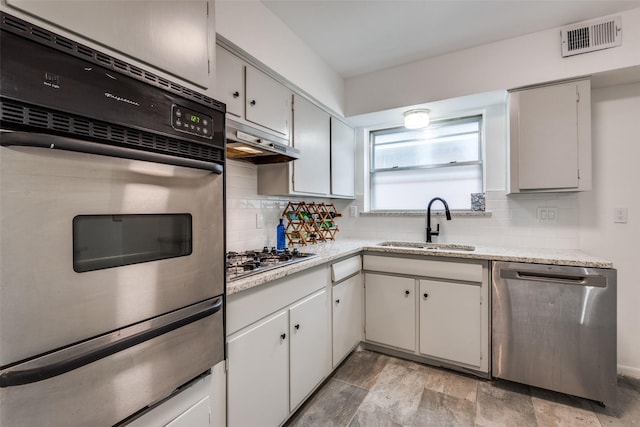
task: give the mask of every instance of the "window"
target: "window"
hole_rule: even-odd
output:
[[[401,127],[370,132],[370,210],[424,210],[429,200],[435,197],[441,197],[446,200],[451,209],[469,210],[471,206],[471,193],[483,192],[482,129],[482,115],[431,122],[428,128],[411,130]]]

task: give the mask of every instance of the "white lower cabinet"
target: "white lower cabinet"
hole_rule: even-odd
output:
[[[365,342],[404,351],[428,362],[437,361],[446,366],[457,366],[484,373],[489,373],[489,300],[488,295],[489,283],[488,262],[477,260],[463,260],[440,258],[407,258],[395,256],[364,255],[363,266],[365,273]]]
[[[278,426],[288,415],[289,342],[288,329],[288,311],[284,310],[248,329],[228,341],[228,426]]]
[[[228,368],[227,379],[228,427],[279,426],[327,376],[331,369],[331,327],[328,289],[329,283],[327,267],[318,268],[274,281],[268,284],[229,296],[227,307],[227,330],[230,334],[227,340]]]
[[[357,274],[333,286],[332,291],[333,323],[333,366],[336,367],[339,363],[362,339],[362,278],[361,274]]]
[[[445,282],[433,280],[420,280],[419,329],[420,353],[430,356],[468,365],[479,367],[481,363],[481,284],[466,284]]]
[[[289,308],[290,323],[289,321],[290,341],[290,410],[295,409],[313,389],[328,373],[331,369],[330,338],[330,332],[328,328],[328,304],[327,293],[324,289]]]
[[[365,276],[365,337],[367,341],[371,341],[405,350],[414,351],[416,347],[415,340],[416,323],[415,310],[415,282],[413,278],[400,277],[378,274],[367,274]]]

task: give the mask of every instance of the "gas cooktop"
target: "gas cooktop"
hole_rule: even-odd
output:
[[[241,252],[228,252],[226,256],[226,266],[227,280],[231,281],[255,274],[261,273],[265,271],[303,261],[318,256],[312,253],[300,252],[296,247],[292,250],[286,249],[283,251],[277,251],[274,246],[270,249],[265,247],[261,250],[252,250]]]

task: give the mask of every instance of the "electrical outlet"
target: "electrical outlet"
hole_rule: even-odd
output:
[[[537,210],[537,218],[538,222],[544,221],[545,222],[556,222],[558,214],[557,208],[553,207],[538,207]]]
[[[628,217],[628,209],[626,208],[615,208],[614,211],[614,222],[617,223],[627,223]]]
[[[349,216],[352,217],[356,217],[357,215],[357,206],[350,206],[349,209]]]
[[[262,229],[264,226],[264,218],[262,214],[260,213],[256,213],[256,229]]]

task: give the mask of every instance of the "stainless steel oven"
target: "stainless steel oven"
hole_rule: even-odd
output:
[[[113,425],[171,395],[175,390],[204,373],[224,358],[224,105],[201,94],[3,13],[0,42],[1,67],[0,200],[0,424],[4,427],[31,425],[72,426]]]

